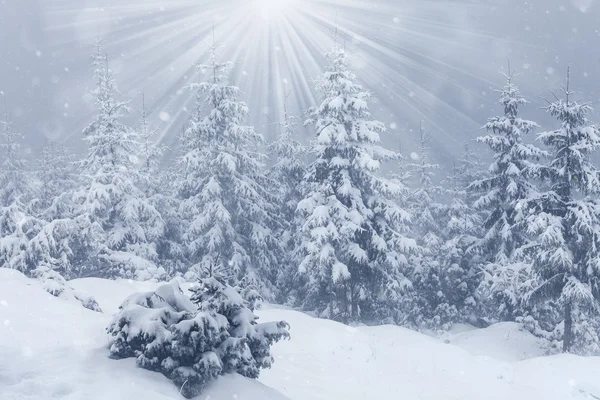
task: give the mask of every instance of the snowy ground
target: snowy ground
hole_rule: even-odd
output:
[[[266,308],[258,313],[263,321],[284,319],[292,325],[292,340],[276,344],[274,348],[275,363],[272,369],[263,372],[259,383],[234,376],[223,378],[198,400],[279,400],[287,397],[293,400],[339,399],[344,400],[364,399],[523,400],[600,399],[600,358],[585,358],[564,355],[545,357],[538,341],[512,324],[500,324],[484,330],[476,330],[465,327],[450,335],[448,343],[408,330],[392,326],[351,328],[331,321],[319,320],[298,312],[276,308]],[[76,304],[47,295],[38,284],[15,272],[0,269],[0,400],[43,399],[132,399],[156,400],[180,398],[176,388],[161,375],[136,368],[133,360],[114,361],[107,358],[105,327],[111,314],[126,296],[133,292],[153,289],[157,284],[91,279],[71,281],[73,288],[94,296],[106,314],[93,313]]]

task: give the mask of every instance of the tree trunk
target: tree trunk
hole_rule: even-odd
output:
[[[572,306],[570,302],[565,304],[564,311],[564,322],[563,345],[563,352],[566,353],[570,352],[572,346],[573,340],[573,335]]]

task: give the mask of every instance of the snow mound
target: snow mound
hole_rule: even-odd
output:
[[[114,360],[108,358],[108,337],[105,329],[110,319],[110,315],[87,310],[77,303],[65,301],[46,292],[39,281],[30,279],[15,270],[0,269],[0,400],[42,400],[53,399],[76,400],[127,400],[131,399],[158,400],[183,399],[172,382],[161,375],[137,367],[134,359]],[[234,375],[220,378],[201,395],[196,398],[199,400],[286,400],[284,396],[256,381]],[[135,290],[119,292],[124,286],[123,282],[91,280],[96,282],[100,292],[88,291],[93,294],[99,293],[103,299],[117,296],[116,302],[122,302],[126,297],[145,286],[140,282]]]
[[[271,308],[257,312],[262,321],[285,319],[291,325],[292,341],[276,343],[272,349],[275,359],[274,368],[262,372],[260,381],[295,400],[343,399],[348,400],[380,399],[465,400],[529,400],[533,399],[556,400],[589,399],[600,398],[600,386],[597,382],[600,369],[600,358],[585,358],[568,355],[536,358],[520,361],[525,353],[531,356],[542,350],[530,337],[517,330],[514,324],[504,324],[485,330],[459,333],[454,339],[462,345],[446,343],[426,335],[395,326],[361,327],[349,327],[335,322],[316,319],[298,312]],[[508,332],[514,340],[507,343],[504,335]]]
[[[544,356],[545,354],[541,341],[529,332],[521,329],[519,324],[506,322],[493,325],[485,329],[477,329],[458,333],[449,339],[451,343],[464,349],[477,356],[489,357],[497,360],[513,362]]]
[[[87,294],[74,290],[59,273],[49,268],[38,268],[33,271],[34,276],[40,281],[43,288],[49,293],[56,297],[73,302],[79,302],[84,307],[93,311],[102,312],[95,299]]]
[[[158,288],[161,284],[153,281],[142,281],[126,280],[122,279],[118,280],[110,280],[98,278],[86,278],[82,279],[77,279],[69,281],[69,285],[76,290],[86,293],[92,294],[102,309],[105,313],[111,315],[117,312],[122,302],[131,295],[137,292],[152,292]]]
[[[260,400],[283,399],[281,393],[293,400],[356,400],[375,399],[456,400],[587,400],[600,398],[599,370],[600,358],[565,355],[542,357],[543,350],[533,337],[513,324],[500,324],[481,330],[466,326],[458,327],[449,335],[450,343],[395,326],[349,327],[332,321],[316,319],[302,313],[270,306],[257,312],[261,322],[285,320],[291,324],[292,340],[276,343],[272,349],[275,361],[272,369],[262,371],[259,381],[277,391],[273,391],[257,382],[236,376],[221,378],[197,400]],[[151,400],[181,398],[172,383],[160,375],[136,367],[133,359],[117,361],[107,359],[105,326],[122,301],[134,292],[156,290],[158,283],[85,279],[70,282],[71,286],[94,296],[107,315],[95,313],[54,298],[17,272],[7,279],[5,271],[0,270],[0,346],[9,342],[9,349],[0,348],[0,398],[14,400],[60,398],[78,400],[141,398]],[[10,337],[2,324],[7,311],[14,307],[22,310],[7,317],[17,323],[23,314],[33,313],[30,318],[40,318],[45,307],[50,313],[49,322],[25,321],[12,335],[44,341],[51,348],[44,352],[42,346],[32,347],[27,351]],[[62,346],[87,337],[88,343],[62,352],[52,340],[61,339]],[[79,335],[66,329],[81,326]]]

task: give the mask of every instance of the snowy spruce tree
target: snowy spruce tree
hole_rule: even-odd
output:
[[[258,288],[267,299],[275,295],[273,285],[281,255],[279,241],[270,229],[276,212],[275,199],[269,192],[268,180],[264,173],[265,156],[259,153],[257,147],[264,139],[251,127],[244,124],[249,112],[248,105],[239,99],[241,93],[239,88],[228,84],[228,75],[233,63],[219,61],[220,46],[213,44],[210,49],[208,65],[200,65],[198,70],[207,72],[206,81],[191,85],[190,89],[195,98],[195,109],[182,140],[183,155],[179,162],[179,177],[176,185],[181,201],[180,211],[187,224],[183,234],[183,242],[192,265],[188,274],[189,278],[213,276],[224,278],[235,287],[245,278],[245,282]]]
[[[55,139],[49,139],[42,152],[41,158],[38,161],[37,173],[38,187],[36,191],[36,198],[33,203],[33,208],[38,216],[47,221],[71,217],[74,213],[73,192],[78,183],[75,174],[74,163],[74,159],[68,148]]]
[[[0,143],[0,267],[17,269],[28,273],[29,267],[27,256],[27,244],[29,240],[35,233],[39,227],[39,221],[29,213],[28,203],[31,192],[30,178],[26,170],[26,161],[22,158],[20,141],[22,137],[13,127],[11,120],[5,105],[4,117],[0,122],[0,127],[2,135]]]
[[[530,278],[530,265],[518,256],[519,250],[528,243],[527,229],[520,204],[524,200],[536,197],[538,192],[533,180],[537,171],[537,162],[547,154],[535,146],[524,142],[522,138],[539,127],[536,123],[519,117],[519,108],[529,103],[521,95],[518,88],[513,82],[514,74],[509,65],[505,86],[500,92],[500,103],[505,113],[501,116],[490,118],[484,128],[488,131],[487,135],[479,137],[478,141],[487,145],[494,153],[494,159],[489,168],[489,176],[472,183],[470,188],[484,193],[473,205],[478,210],[488,211],[487,217],[483,224],[484,232],[482,238],[476,245],[483,256],[485,278],[482,284],[482,290],[486,298],[487,311],[489,320],[512,320],[522,312],[523,291]]]
[[[552,151],[550,163],[539,168],[539,175],[548,185],[550,189],[527,201],[530,212],[527,221],[529,233],[538,240],[528,248],[534,260],[533,268],[540,284],[529,295],[529,299],[536,302],[550,302],[562,312],[557,322],[562,333],[562,348],[564,352],[583,352],[591,348],[598,348],[598,343],[593,343],[598,336],[598,327],[591,327],[596,336],[587,334],[583,330],[590,329],[589,322],[597,320],[600,295],[600,239],[597,232],[600,222],[600,204],[598,200],[600,184],[598,171],[590,159],[600,146],[599,129],[588,121],[587,115],[593,110],[588,104],[581,104],[574,100],[567,74],[567,85],[563,87],[564,99],[558,98],[547,106],[547,112],[558,119],[560,127],[553,131],[539,133],[538,138]]]
[[[142,97],[142,107],[139,111],[140,119],[138,130],[139,134],[139,172],[141,181],[141,185],[147,199],[151,201],[160,193],[161,179],[162,176],[160,168],[161,159],[166,149],[165,147],[160,145],[156,140],[157,130],[153,129],[149,120],[149,111],[146,105],[145,96]]]
[[[291,92],[288,92],[284,100],[283,121],[276,124],[279,128],[280,132],[276,140],[268,146],[268,153],[274,159],[275,163],[269,170],[268,176],[276,188],[277,220],[272,228],[280,239],[284,250],[284,257],[280,262],[280,266],[277,277],[277,285],[281,288],[284,295],[283,301],[294,303],[294,290],[297,283],[294,270],[297,269],[293,260],[293,252],[297,245],[294,233],[294,222],[297,206],[302,198],[302,189],[304,174],[306,168],[303,159],[307,150],[296,138],[299,118],[289,114],[288,110],[287,101]]]
[[[116,100],[118,93],[114,72],[109,67],[107,58],[101,51],[99,42],[93,58],[95,88],[92,93],[98,112],[93,122],[83,131],[88,147],[87,156],[81,161],[81,168],[84,175],[84,184],[77,194],[77,201],[80,215],[84,215],[94,224],[98,225],[103,233],[102,237],[98,241],[98,253],[90,258],[96,260],[90,267],[89,274],[104,276],[118,276],[145,279],[163,276],[164,270],[153,263],[158,259],[154,242],[163,232],[163,223],[161,217],[140,188],[141,177],[137,167],[139,151],[139,136],[136,131],[124,125],[120,120],[129,110],[127,103]]]
[[[438,201],[439,196],[443,193],[443,189],[434,183],[435,171],[440,169],[440,166],[431,162],[429,152],[430,151],[429,144],[431,140],[431,135],[426,132],[422,124],[419,131],[418,149],[418,153],[415,153],[414,162],[406,165],[414,182],[415,189],[411,191],[407,199],[412,219],[412,223],[420,245],[426,249],[432,250],[439,247],[441,243],[442,229],[439,218],[442,211],[442,206]]]
[[[480,269],[481,259],[475,247],[481,233],[481,215],[472,207],[470,191],[466,183],[479,173],[470,169],[478,164],[471,161],[476,159],[472,157],[469,149],[465,146],[465,153],[462,158],[454,162],[450,174],[444,181],[445,195],[448,200],[443,208],[444,212],[441,218],[444,225],[442,236],[444,240],[441,248],[440,269],[440,291],[436,300],[438,305],[434,311],[434,320],[437,326],[446,329],[450,327],[452,323],[463,322],[477,324],[477,314],[479,303],[477,292],[481,279],[481,273]]]
[[[174,382],[183,396],[190,398],[200,395],[207,384],[224,374],[237,373],[249,378],[258,378],[261,369],[270,368],[274,360],[269,352],[272,344],[284,338],[289,338],[289,325],[283,321],[259,323],[249,303],[232,287],[213,277],[201,279],[199,286],[192,288],[193,295],[191,299],[185,295],[175,281],[159,287],[155,292],[137,293],[126,299],[108,327],[111,357],[118,359],[135,357],[139,367],[162,373]]]
[[[316,311],[320,316],[347,321],[398,321],[403,313],[401,300],[410,284],[404,273],[410,253],[416,248],[416,242],[405,235],[409,214],[394,201],[406,189],[397,181],[388,180],[381,175],[380,170],[382,162],[399,159],[399,154],[380,147],[380,134],[385,132],[384,124],[372,118],[367,104],[371,97],[355,80],[355,76],[348,66],[349,56],[337,40],[327,56],[329,63],[326,71],[317,81],[317,90],[321,95],[321,104],[311,109],[308,124],[314,127],[316,134],[310,149],[316,159],[308,168],[306,175],[306,192],[298,207],[297,229],[299,246],[297,253],[303,286],[299,288],[300,305],[305,309]]]
[[[441,267],[440,260],[442,256],[441,252],[444,241],[444,228],[443,224],[444,206],[438,201],[443,192],[443,188],[434,183],[435,175],[440,166],[430,161],[430,147],[431,135],[426,131],[421,123],[419,131],[418,146],[418,152],[412,153],[413,162],[405,165],[413,181],[413,188],[405,199],[411,216],[412,229],[421,250],[411,258],[409,277],[413,285],[413,295],[409,303],[409,324],[418,328],[423,327],[439,327],[439,322],[434,316],[434,311],[441,300],[440,283]]]
[[[5,207],[18,203],[25,204],[30,200],[31,192],[31,179],[27,172],[27,163],[23,156],[21,142],[23,138],[21,134],[14,129],[12,121],[5,104],[4,117],[0,122],[0,129],[2,129],[2,139],[0,142],[0,150],[2,154],[0,161],[0,206]]]

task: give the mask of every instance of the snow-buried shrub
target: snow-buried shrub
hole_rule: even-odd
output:
[[[113,358],[137,357],[137,366],[162,373],[176,384],[184,396],[189,398],[200,394],[208,382],[223,374],[237,373],[250,378],[257,378],[261,368],[269,368],[273,361],[270,351],[270,345],[283,338],[289,338],[288,324],[282,321],[259,324],[251,306],[235,289],[212,278],[202,279],[198,287],[192,289],[193,295],[190,300],[175,282],[161,286],[154,292],[138,293],[127,298],[107,329],[110,335],[110,353]]]
[[[32,271],[32,275],[41,282],[42,287],[49,293],[56,297],[70,301],[79,301],[83,307],[96,312],[103,312],[97,302],[93,297],[80,292],[70,287],[64,277],[54,270],[46,266],[41,266]]]

